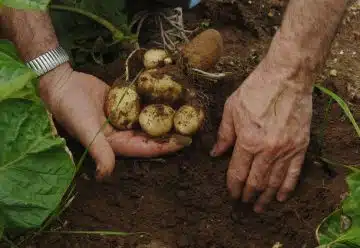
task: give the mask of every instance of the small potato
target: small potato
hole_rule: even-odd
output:
[[[202,70],[206,70],[210,69],[216,65],[223,53],[223,40],[221,34],[217,30],[209,29],[199,34],[188,43],[184,47],[182,51],[182,55],[184,63],[188,65],[189,67]]]
[[[121,130],[125,130],[133,128],[133,126],[138,120],[140,112],[140,98],[136,91],[132,87],[119,86],[115,86],[109,90],[108,94],[105,100],[105,104],[104,109],[106,115],[109,119],[110,123],[116,128]]]
[[[167,103],[171,104],[179,100],[183,97],[183,89],[182,85],[173,80],[171,76],[161,72],[157,69],[152,69],[146,71],[141,74],[138,80],[137,85],[137,92],[142,95],[153,103]]]
[[[184,105],[178,109],[174,116],[174,124],[175,130],[179,133],[183,135],[187,135],[189,136],[195,134],[201,127],[203,123],[205,117],[204,112],[201,107],[195,107],[191,105]]]
[[[152,136],[157,137],[162,136],[170,132],[173,126],[173,118],[175,113],[174,109],[167,105],[161,104],[153,104],[149,105],[142,110],[139,117],[139,123],[142,129],[148,134]]]
[[[153,69],[157,67],[162,63],[166,63],[164,61],[168,56],[165,50],[159,49],[151,49],[147,51],[146,51],[144,55],[144,60],[143,58],[144,65],[146,69]]]

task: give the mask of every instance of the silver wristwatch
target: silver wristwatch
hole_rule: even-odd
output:
[[[60,65],[69,61],[69,57],[66,51],[60,46],[56,48],[47,52],[36,58],[28,62],[26,62],[26,65],[31,69],[35,71],[35,72],[39,77],[54,69]]]

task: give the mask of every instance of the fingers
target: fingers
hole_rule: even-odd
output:
[[[228,100],[225,106],[221,123],[219,128],[217,142],[210,153],[210,155],[214,157],[222,155],[227,149],[233,145],[236,139],[236,135],[234,127],[233,118],[230,109],[230,105]]]
[[[270,176],[268,187],[260,196],[257,201],[254,207],[254,211],[258,213],[261,213],[265,211],[265,206],[267,206],[275,197],[284,179],[287,172],[287,169],[289,165],[287,161],[285,163],[281,158],[280,160],[276,162],[275,166],[274,166]]]
[[[270,188],[272,187],[268,188],[261,194],[254,207],[254,211],[257,213],[261,213],[264,212],[265,208],[265,206],[271,202],[274,198],[277,192],[278,188]]]
[[[301,173],[301,169],[303,164],[305,155],[305,151],[303,151],[295,157],[294,158],[291,162],[286,175],[285,179],[282,184],[278,193],[277,194],[277,200],[281,202],[286,201],[289,196],[289,195],[295,188],[297,184],[299,177]]]
[[[257,154],[254,159],[253,163],[252,163],[250,172],[244,189],[242,199],[244,202],[248,202],[252,200],[256,193],[264,190],[267,186],[269,178],[270,169],[274,162],[272,158],[272,152],[265,152]]]
[[[114,169],[115,165],[115,155],[110,145],[107,141],[105,137],[102,133],[99,133],[95,140],[94,141],[90,146],[89,148],[89,152],[95,161],[96,163],[97,171],[96,176],[97,180],[102,180],[105,176],[110,176]]]
[[[136,134],[132,131],[126,131],[124,132],[117,132],[112,134],[108,137],[108,141],[116,154],[120,154],[124,156],[135,157],[155,157],[172,153],[176,152],[191,144],[192,139],[184,136],[174,135],[169,139],[165,141],[160,142],[152,139],[144,135]]]
[[[231,159],[227,173],[227,185],[231,195],[233,198],[238,199],[241,195],[242,191],[252,163],[253,155],[241,147],[240,142],[242,142],[238,139]]]

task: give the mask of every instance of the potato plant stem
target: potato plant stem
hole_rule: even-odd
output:
[[[124,33],[117,28],[111,23],[103,18],[88,11],[81,9],[69,6],[52,4],[51,6],[50,4],[50,8],[54,10],[63,10],[72,12],[80,14],[86,16],[102,25],[106,28],[112,33],[114,40],[120,41],[129,40],[133,39],[134,37],[129,36],[125,36]]]
[[[360,128],[353,116],[348,106],[344,100],[333,92],[326,88],[318,84],[315,84],[315,87],[335,100],[343,110],[346,115],[352,124],[358,136],[360,137]]]

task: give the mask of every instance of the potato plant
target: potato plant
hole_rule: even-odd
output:
[[[208,70],[215,66],[222,54],[223,50],[223,43],[222,38],[218,31],[210,29],[199,34],[187,44],[184,44],[177,54],[173,54],[158,48],[153,48],[141,53],[142,66],[138,75],[133,82],[124,82],[120,85],[115,85],[109,91],[105,103],[105,112],[111,124],[118,129],[134,129],[136,125],[140,128],[147,134],[153,137],[159,137],[164,136],[170,133],[175,133],[187,136],[193,136],[201,129],[206,118],[204,106],[188,72],[188,68],[194,68],[202,70]],[[127,66],[127,72],[134,71],[133,63],[128,62],[132,61],[129,56]],[[133,56],[138,56],[140,53],[132,52]]]

